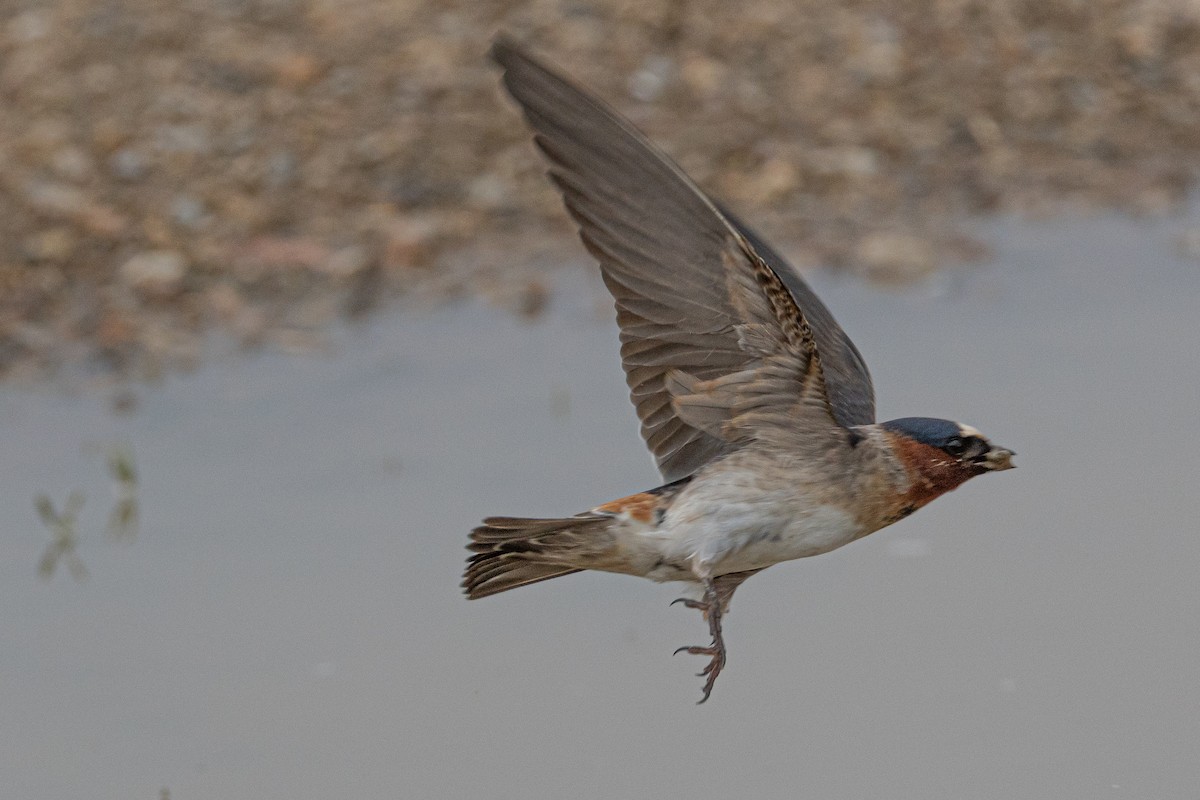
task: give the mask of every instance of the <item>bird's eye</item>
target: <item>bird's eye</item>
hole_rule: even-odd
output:
[[[955,437],[947,441],[943,448],[945,452],[952,456],[959,457],[966,451],[967,445],[963,438]]]

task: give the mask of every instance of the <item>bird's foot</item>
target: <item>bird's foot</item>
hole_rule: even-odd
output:
[[[686,652],[693,655],[705,655],[711,658],[710,663],[696,676],[701,677],[707,676],[703,689],[703,697],[697,704],[705,703],[709,698],[717,677],[725,666],[726,654],[721,628],[722,604],[714,582],[710,579],[705,582],[705,593],[703,602],[684,597],[677,600],[671,604],[682,603],[686,607],[702,611],[709,625],[713,643],[709,646],[686,646],[676,649],[675,654]]]

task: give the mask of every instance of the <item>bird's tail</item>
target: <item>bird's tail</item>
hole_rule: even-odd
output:
[[[468,549],[475,554],[470,556],[462,584],[468,599],[477,599],[525,585],[580,571],[581,567],[573,566],[604,547],[606,538],[603,534],[612,521],[611,517],[587,514],[559,519],[534,519],[499,517],[488,518],[471,533]]]

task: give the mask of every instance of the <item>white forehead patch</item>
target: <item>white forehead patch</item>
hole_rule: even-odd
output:
[[[970,437],[974,437],[986,442],[988,439],[972,426],[967,425],[957,422],[959,430],[961,436],[965,438]]]

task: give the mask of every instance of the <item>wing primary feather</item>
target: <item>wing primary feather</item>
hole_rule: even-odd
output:
[[[794,425],[795,419],[810,416],[819,424],[844,426],[869,422],[873,416],[873,391],[860,355],[813,292],[762,238],[706,196],[672,161],[615,111],[526,53],[503,35],[496,40],[491,55],[504,68],[503,83],[520,106],[586,248],[599,262],[604,282],[614,297],[621,334],[623,367],[646,441],[667,481],[680,479],[756,434],[753,425]]]

